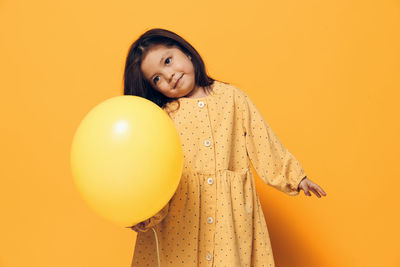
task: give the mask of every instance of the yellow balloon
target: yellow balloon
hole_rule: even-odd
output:
[[[162,109],[152,102],[144,98],[135,96],[118,96],[106,100],[95,107],[85,116],[77,129],[73,139],[71,151],[71,163],[72,173],[75,182],[84,199],[94,210],[104,217],[122,226],[128,227],[150,218],[163,208],[173,196],[179,184],[183,165],[183,153],[179,135],[172,121]]]

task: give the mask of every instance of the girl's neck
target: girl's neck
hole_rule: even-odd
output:
[[[205,92],[204,87],[196,86],[190,93],[183,97],[184,98],[191,98],[195,99],[196,98],[200,98],[205,97],[209,95],[209,92]],[[210,86],[210,92],[213,88],[214,84],[213,84],[211,85]]]

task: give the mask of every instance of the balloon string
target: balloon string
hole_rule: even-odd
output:
[[[158,267],[162,266],[160,264],[160,262],[159,250],[158,241],[157,234],[153,226],[152,229],[155,235],[156,245],[157,253]]]

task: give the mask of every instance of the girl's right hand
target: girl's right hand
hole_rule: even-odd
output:
[[[146,226],[150,223],[150,219],[148,219],[146,220],[141,222],[135,225],[130,227],[133,230],[138,233],[139,232],[143,232]]]

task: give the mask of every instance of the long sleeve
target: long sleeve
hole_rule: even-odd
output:
[[[246,147],[249,158],[259,176],[264,182],[289,195],[294,196],[299,194],[298,186],[300,182],[306,175],[302,167],[298,161],[283,145],[262,116],[260,112],[250,98],[243,91],[243,125],[246,142]]]
[[[170,202],[168,202],[160,211],[153,216],[144,222],[148,221],[147,225],[143,222],[140,223],[133,227],[137,230],[141,232],[146,232],[151,228],[161,222],[167,215],[169,210]]]

